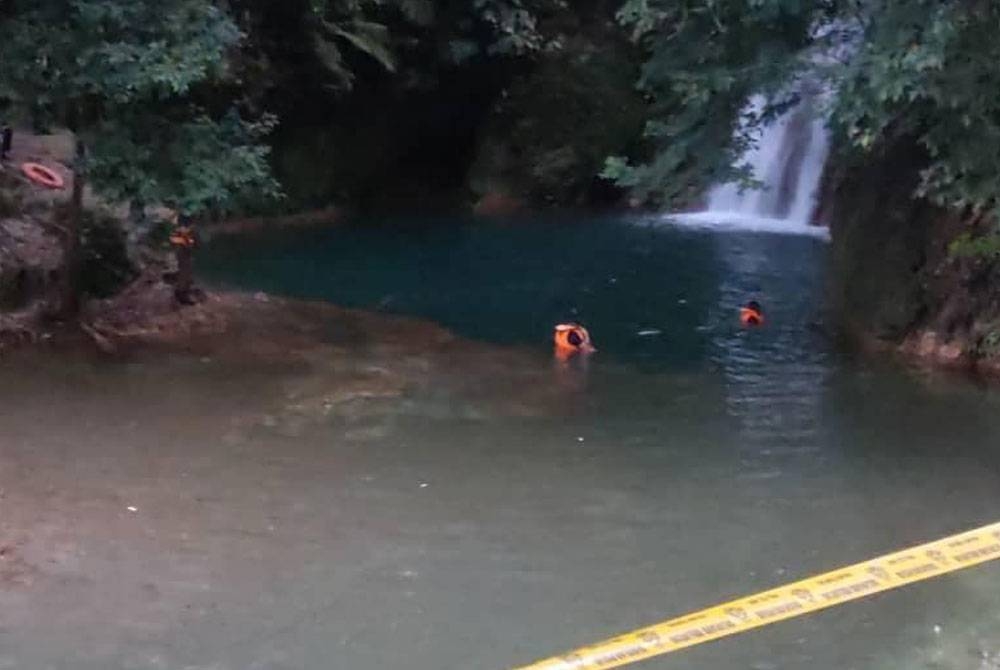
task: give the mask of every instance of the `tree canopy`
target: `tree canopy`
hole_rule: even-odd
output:
[[[277,67],[280,61],[308,70],[311,76],[323,75],[328,91],[341,94],[351,90],[356,83],[358,66],[370,61],[389,73],[410,72],[406,80],[417,81],[422,72],[432,70],[440,62],[458,65],[485,57],[517,57],[535,53],[550,44],[538,26],[540,15],[567,10],[566,0],[334,0],[288,0],[279,4],[267,0],[232,0],[233,14],[250,36],[248,47],[253,59],[267,67]],[[272,81],[292,79],[287,72],[266,77]]]
[[[79,176],[86,175],[100,193],[114,200],[137,200],[147,204],[169,204],[192,215],[212,206],[227,206],[249,190],[277,193],[266,162],[267,148],[259,142],[268,125],[267,119],[250,121],[241,118],[237,99],[226,99],[218,93],[233,73],[229,56],[243,38],[234,21],[216,4],[207,0],[23,0],[11,3],[0,26],[0,77],[4,96],[23,112],[41,121],[69,127],[91,151],[74,167]]]
[[[649,97],[657,118],[645,130],[655,155],[648,161],[633,165],[618,157],[610,160],[604,173],[648,196],[655,194],[668,202],[680,202],[714,182],[752,177],[738,160],[764,124],[814,88],[825,92],[819,111],[827,115],[839,149],[864,156],[902,138],[919,143],[929,156],[916,194],[944,206],[996,211],[998,204],[1000,161],[1000,45],[995,37],[1000,21],[1000,3],[982,0],[627,0],[617,16],[649,53],[639,86]],[[761,94],[768,103],[759,108],[747,108],[746,101],[751,94]]]
[[[248,194],[276,195],[263,139],[275,122],[261,108],[259,89],[285,80],[266,71],[284,49],[286,64],[311,59],[335,94],[351,90],[360,68],[373,66],[409,82],[430,71],[428,57],[454,67],[478,59],[521,57],[559,47],[559,38],[542,30],[543,19],[568,11],[566,0],[289,0],[280,4],[260,0],[10,0],[0,26],[0,94],[30,114],[72,127],[91,149],[85,166],[95,187],[110,197],[147,203],[170,202],[186,212],[232,206]],[[623,0],[617,19],[649,56],[638,85],[648,99],[653,119],[644,132],[652,153],[639,163],[610,158],[604,175],[669,204],[690,200],[714,182],[740,180],[752,185],[754,176],[739,159],[759,135],[760,128],[806,96],[817,97],[841,148],[863,155],[903,136],[924,146],[928,158],[917,193],[945,206],[995,210],[1000,163],[1000,46],[993,37],[1000,20],[1000,4],[984,0]],[[765,104],[746,105],[754,94]]]
[[[274,195],[278,192],[267,160],[268,148],[259,141],[271,124],[267,118],[249,121],[242,118],[238,99],[227,96],[234,74],[230,57],[243,37],[230,15],[210,0],[16,0],[5,5],[0,28],[0,93],[14,108],[40,124],[65,126],[75,134],[77,147],[73,165],[73,193],[63,227],[64,262],[58,311],[63,317],[74,318],[80,307],[84,183],[89,181],[99,196],[140,206],[164,204],[188,216],[229,207],[246,195]]]

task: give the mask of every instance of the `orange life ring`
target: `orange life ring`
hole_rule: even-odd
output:
[[[26,177],[33,182],[51,189],[64,189],[65,183],[62,177],[50,169],[40,164],[28,162],[21,165],[21,170]]]
[[[577,324],[560,324],[555,327],[554,340],[557,353],[564,355],[578,353],[592,353],[596,351],[591,342],[589,332],[583,327]]]
[[[740,321],[743,326],[750,327],[763,325],[764,321],[764,316],[759,310],[748,307],[744,307],[740,309]]]

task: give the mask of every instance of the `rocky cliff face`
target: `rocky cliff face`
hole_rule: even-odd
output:
[[[883,347],[890,347],[925,360],[947,365],[1000,371],[1000,267],[995,254],[954,254],[953,242],[961,236],[981,237],[992,232],[993,222],[968,212],[947,211],[913,195],[920,169],[926,164],[926,156],[916,144],[904,138],[861,161],[834,156],[826,178],[824,216],[830,223],[833,240],[831,278],[832,305],[845,331],[855,339]]]

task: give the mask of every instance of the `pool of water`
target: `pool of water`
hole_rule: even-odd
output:
[[[722,350],[758,351],[761,356],[798,359],[824,356],[812,333],[822,313],[825,243],[806,236],[727,234],[665,226],[655,221],[608,219],[552,219],[503,223],[440,221],[380,221],[339,228],[222,239],[200,256],[203,276],[220,284],[419,316],[436,321],[466,337],[497,343],[548,348],[554,323],[579,320],[590,328],[604,359],[651,371],[698,367],[718,357]],[[739,306],[751,297],[763,302],[773,323],[766,338],[740,331],[735,317]]]
[[[369,222],[365,225],[216,240],[200,258],[202,274],[212,284],[330,301],[432,319],[476,344],[472,349],[414,360],[424,382],[368,416],[317,422],[293,431],[245,426],[244,417],[272,411],[264,399],[283,396],[304,371],[176,356],[109,364],[27,357],[0,363],[1,531],[17,549],[0,566],[0,667],[413,670],[508,667],[734,597],[1000,519],[1000,395],[962,380],[936,377],[843,355],[822,334],[826,244],[817,238],[686,229],[613,219],[516,222]],[[695,669],[996,668],[1000,662],[1000,566],[989,565],[649,662],[642,667]],[[551,325],[569,318],[587,324],[600,350],[592,359],[563,365],[551,360]],[[735,311],[750,296],[766,305],[767,327],[740,330]]]

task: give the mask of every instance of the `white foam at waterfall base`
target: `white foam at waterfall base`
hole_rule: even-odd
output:
[[[828,227],[784,219],[732,212],[700,211],[702,212],[668,214],[664,216],[661,222],[666,224],[699,229],[725,231],[740,231],[810,236],[824,240],[830,240]]]
[[[764,188],[744,189],[734,183],[717,185],[708,194],[708,209],[702,212],[668,215],[665,220],[674,224],[722,230],[743,230],[774,233],[803,234],[825,239],[830,235],[825,227],[812,224],[823,170],[829,149],[829,140],[824,120],[816,114],[814,100],[806,100],[763,128],[755,145],[741,160],[751,166],[754,178],[762,182]],[[748,104],[749,116],[756,115],[764,105],[763,97],[755,96]]]

